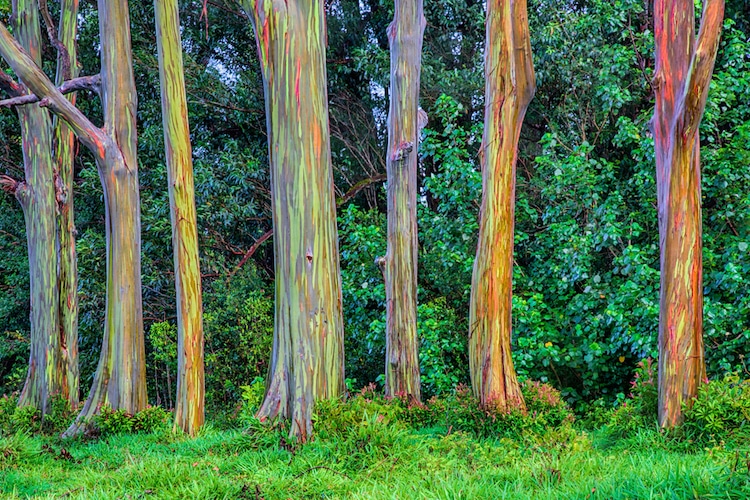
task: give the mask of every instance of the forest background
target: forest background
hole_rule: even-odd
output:
[[[647,126],[653,110],[653,20],[648,1],[529,1],[529,21],[538,89],[526,115],[519,145],[513,308],[513,356],[519,377],[550,382],[579,413],[593,404],[609,405],[624,398],[639,359],[657,356],[659,262],[653,139]],[[245,16],[232,2],[217,1],[181,3],[187,88],[193,149],[204,299],[207,411],[215,418],[233,414],[244,386],[266,375],[273,331],[273,251],[266,237],[271,227],[267,145],[262,83],[253,33]],[[482,136],[484,13],[481,1],[427,2],[420,102],[429,119],[420,144],[419,197],[419,321],[421,385],[426,396],[447,393],[468,380],[467,342],[469,297],[481,187],[478,152]],[[386,29],[393,16],[388,1],[326,1],[330,121],[340,240],[346,344],[346,375],[351,389],[382,382],[385,347],[385,295],[382,276],[374,260],[385,253],[385,154],[389,56]],[[750,352],[750,131],[750,5],[744,0],[727,1],[724,29],[701,128],[704,235],[705,346],[709,378],[732,370],[747,373],[746,353]],[[139,156],[143,234],[143,295],[150,402],[172,408],[177,367],[173,262],[152,2],[130,1],[138,108]],[[89,388],[99,354],[105,301],[103,192],[92,157],[81,147],[75,165],[77,247],[79,262],[81,388]],[[0,394],[20,390],[27,369],[29,328],[28,269],[23,213],[13,196],[1,195],[0,212]],[[23,178],[19,129],[14,112],[0,113],[0,174]],[[79,52],[82,75],[98,73],[98,23],[94,3],[81,2]],[[101,116],[99,99],[82,94],[77,102],[88,116]],[[1,16],[8,16],[9,2],[0,2]]]

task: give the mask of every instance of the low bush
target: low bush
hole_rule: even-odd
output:
[[[150,406],[139,412],[134,415],[129,413],[122,409],[114,410],[108,406],[103,406],[98,415],[93,416],[93,422],[95,427],[101,435],[113,435],[134,432],[140,432],[147,433],[162,430],[170,424],[171,420],[171,413],[158,406]]]
[[[685,419],[681,429],[686,438],[701,443],[728,441],[746,442],[750,435],[750,380],[742,380],[737,373],[730,373],[721,379],[710,381],[701,385],[697,397],[693,400],[691,405],[686,405],[684,409]]]

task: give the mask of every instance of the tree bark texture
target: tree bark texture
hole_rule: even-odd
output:
[[[190,435],[195,435],[204,423],[204,404],[205,398],[204,375],[202,309],[202,299],[192,158],[185,86],[178,6],[177,0],[155,0],[156,29],[158,50],[165,147],[169,189],[177,305],[178,349],[178,371],[175,413],[175,426]]]
[[[58,271],[60,334],[62,345],[63,361],[66,367],[67,377],[67,392],[71,407],[76,408],[79,402],[78,327],[78,301],[77,290],[78,284],[73,195],[74,189],[74,164],[76,143],[74,133],[64,121],[57,119],[54,127],[57,201],[58,201],[57,228],[59,245],[58,260]],[[76,37],[79,0],[62,0],[59,28],[59,40],[67,52],[58,54],[56,81],[57,87],[78,76]],[[72,93],[66,97],[75,106],[76,94]]]
[[[17,108],[21,129],[25,182],[18,186],[15,194],[23,209],[26,226],[30,275],[30,302],[31,350],[27,377],[19,399],[19,406],[33,406],[45,413],[51,396],[58,394],[67,396],[68,389],[62,351],[59,317],[59,290],[57,281],[56,226],[56,203],[52,149],[52,131],[49,113],[46,109],[36,106],[26,106]],[[41,64],[42,53],[38,0],[15,0],[13,4],[13,22],[18,43],[26,50],[35,63]]]
[[[275,269],[275,315],[274,338],[266,396],[258,414],[261,419],[286,418],[291,420],[291,434],[303,440],[310,436],[312,428],[311,414],[315,400],[338,397],[344,391],[344,358],[340,271],[328,121],[326,74],[324,3],[319,0],[244,0],[243,6],[254,26],[264,82],[272,191]]]
[[[105,326],[101,354],[90,393],[79,416],[66,434],[74,434],[104,405],[133,414],[145,408],[147,402],[145,368],[145,350],[142,314],[141,269],[140,203],[136,152],[137,146],[136,123],[137,100],[132,63],[128,3],[124,0],[116,1],[98,0],[101,49],[101,67],[102,105],[104,117],[104,137],[100,138],[102,150],[98,158],[98,167],[103,187],[105,204],[106,266],[107,272]]]
[[[398,395],[410,396],[420,400],[420,375],[418,354],[417,317],[417,270],[418,250],[416,205],[417,201],[418,125],[419,93],[422,45],[425,22],[422,0],[395,0],[394,18],[388,29],[391,56],[390,79],[390,104],[388,122],[387,181],[387,254],[380,263],[384,276],[386,296],[386,345],[385,394],[390,397]]]
[[[511,318],[516,166],[519,136],[526,109],[535,92],[535,81],[528,27],[526,0],[489,0],[487,4],[485,66],[485,123],[482,152],[483,187],[478,244],[473,272],[470,305],[469,358],[473,392],[483,406],[524,405],[511,355]]]
[[[662,427],[672,427],[682,422],[682,406],[696,396],[699,385],[706,377],[702,331],[703,292],[702,287],[702,236],[700,150],[698,130],[705,106],[708,89],[717,51],[724,10],[724,0],[706,0],[699,33],[696,40],[694,4],[691,0],[654,0],[656,66],[654,80],[656,103],[653,121],[658,199],[661,275],[659,337],[659,422]]]

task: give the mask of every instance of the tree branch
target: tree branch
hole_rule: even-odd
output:
[[[99,74],[96,75],[80,77],[65,81],[57,90],[63,95],[79,91],[86,90],[93,91],[99,95],[101,79]],[[0,100],[0,107],[8,107],[32,104],[43,100],[34,94],[27,94],[9,99]]]
[[[699,124],[702,118],[706,102],[708,90],[716,58],[724,14],[725,0],[707,0],[702,14],[696,49],[691,60],[688,79],[683,98],[684,106],[684,116],[682,133],[687,136],[697,134]]]
[[[62,66],[62,70],[63,80],[67,80],[71,78],[70,58],[67,48],[58,38],[54,23],[48,9],[47,0],[39,0],[39,8],[46,27],[47,32],[50,43],[57,49]]]
[[[0,190],[13,194],[15,194],[20,182],[6,175],[0,175]]]
[[[347,202],[357,195],[360,191],[372,184],[379,182],[385,181],[387,178],[387,174],[378,174],[374,176],[362,180],[353,185],[344,195],[336,200],[336,206],[339,207]]]
[[[4,23],[0,23],[0,55],[9,64],[21,81],[55,113],[68,123],[84,145],[91,151],[99,161],[105,157],[105,149],[110,140],[103,130],[99,129],[68,100],[63,95],[10,34]]]
[[[12,97],[16,97],[24,95],[26,93],[23,85],[18,83],[9,75],[3,71],[0,71],[0,89],[4,90],[6,93]]]

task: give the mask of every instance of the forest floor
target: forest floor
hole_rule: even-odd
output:
[[[95,440],[64,441],[21,434],[0,439],[0,498],[141,499],[284,499],[288,498],[405,499],[480,499],[484,498],[543,499],[750,498],[750,458],[747,450],[728,449],[720,444],[715,447],[693,449],[688,445],[672,446],[656,432],[643,431],[621,443],[580,431],[556,444],[554,438],[530,444],[509,440],[478,440],[468,435],[438,428],[417,432],[400,429],[372,434],[362,433],[341,439],[318,438],[305,445],[290,447],[283,438],[272,443],[241,431],[221,431],[209,427],[197,438],[176,437],[166,431],[149,434],[109,436]]]

